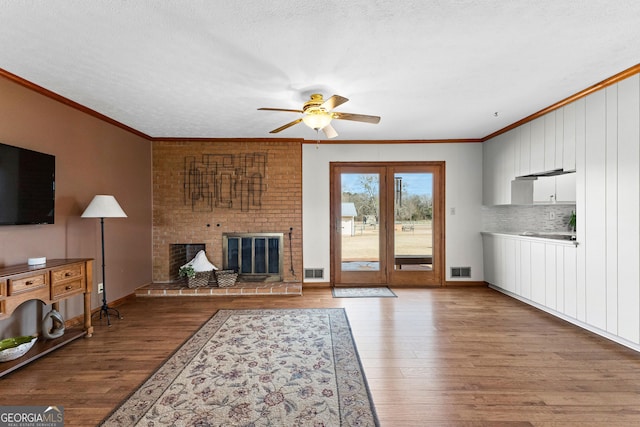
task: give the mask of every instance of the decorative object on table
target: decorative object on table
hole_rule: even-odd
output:
[[[80,217],[85,218],[100,218],[101,229],[102,267],[102,280],[103,286],[102,301],[102,305],[100,309],[100,319],[105,315],[108,326],[111,326],[109,312],[113,311],[119,319],[123,318],[117,309],[109,307],[107,303],[106,290],[105,270],[104,229],[104,218],[122,218],[127,216],[116,200],[114,196],[110,195],[96,195]]]
[[[209,320],[111,414],[99,425],[110,426],[175,425],[178,416],[181,425],[261,425],[282,426],[305,425],[344,426],[379,426],[378,420],[345,310],[341,308],[318,309],[220,310]]]
[[[32,258],[28,258],[28,262],[26,263],[30,266],[33,266],[42,265],[46,264],[46,257],[30,257]]]
[[[179,276],[185,278],[187,281],[187,287],[192,288],[203,287],[208,285],[213,282],[213,272],[217,269],[208,259],[204,250],[200,250],[194,257],[194,258],[184,265],[179,268]]]
[[[49,339],[53,339],[61,337],[65,331],[65,323],[63,318],[61,314],[56,310],[52,309],[43,319],[41,326],[42,334],[44,338]],[[51,327],[49,327],[49,322],[51,319]]]
[[[238,275],[238,273],[233,270],[215,270],[215,275],[217,286],[223,288],[227,287],[231,287],[235,285]]]
[[[37,336],[23,336],[19,337],[9,338],[0,341],[0,362],[5,362],[17,359],[25,354],[30,350],[37,340]]]
[[[338,288],[332,288],[333,298],[366,298],[377,297],[381,298],[388,297],[397,297],[397,295],[387,287],[360,287]]]

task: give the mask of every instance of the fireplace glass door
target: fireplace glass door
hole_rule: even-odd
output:
[[[223,268],[236,271],[240,274],[247,276],[279,276],[276,278],[281,279],[283,260],[282,254],[283,240],[283,233],[244,233],[242,234],[227,234],[223,235],[223,259],[224,263]]]

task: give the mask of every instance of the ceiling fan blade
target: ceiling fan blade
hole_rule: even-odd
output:
[[[363,122],[375,124],[379,123],[380,119],[380,116],[375,116],[349,113],[333,112],[332,115],[333,119],[347,120]]]
[[[293,126],[301,122],[302,120],[302,118],[298,118],[300,119],[295,120],[280,127],[269,132],[272,133],[277,133],[288,128]]]
[[[293,112],[299,113],[303,113],[303,111],[301,110],[286,109],[274,108],[268,108],[264,107],[262,108],[258,108],[258,110],[274,111]]]
[[[334,138],[338,136],[338,134],[335,130],[331,125],[332,124],[329,124],[323,128],[322,129],[323,132],[328,139]]]
[[[321,104],[320,108],[324,108],[326,111],[330,111],[339,106],[347,102],[350,99],[337,95],[333,95],[322,104]]]

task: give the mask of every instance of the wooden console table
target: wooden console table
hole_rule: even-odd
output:
[[[10,317],[16,308],[23,303],[30,300],[39,300],[46,304],[52,304],[53,309],[59,310],[59,302],[76,295],[84,294],[84,323],[83,328],[73,328],[67,329],[62,337],[49,340],[40,337],[34,346],[23,356],[12,361],[0,362],[0,377],[82,336],[90,337],[94,331],[91,322],[91,295],[93,279],[92,277],[93,259],[55,259],[49,261],[45,264],[34,266],[23,264],[0,268],[0,320]]]

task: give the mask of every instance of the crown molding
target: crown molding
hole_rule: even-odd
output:
[[[481,143],[520,126],[525,123],[532,121],[550,112],[558,109],[579,99],[587,96],[606,87],[613,85],[633,75],[640,73],[640,63],[591,86],[554,104],[507,126],[481,139]]]

